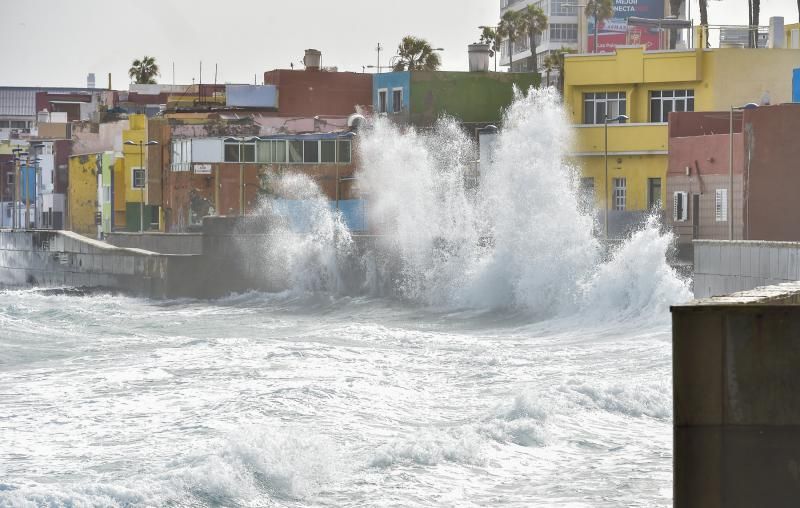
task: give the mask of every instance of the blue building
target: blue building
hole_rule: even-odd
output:
[[[793,102],[800,102],[800,68],[793,70],[792,96]]]

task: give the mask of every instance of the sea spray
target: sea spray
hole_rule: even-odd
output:
[[[662,233],[654,216],[608,257],[594,233],[596,226],[577,187],[578,171],[566,159],[572,140],[572,129],[554,88],[515,91],[515,99],[505,115],[493,162],[480,173],[478,187],[467,184],[475,173],[478,155],[474,141],[453,118],[440,118],[430,131],[398,126],[384,117],[377,117],[370,128],[360,131],[358,185],[366,200],[371,228],[378,235],[368,248],[357,248],[340,215],[309,177],[291,172],[272,178],[273,197],[264,201],[259,214],[278,217],[267,236],[261,257],[264,268],[294,292],[394,296],[429,307],[444,309],[516,309],[542,317],[593,311],[625,317],[639,313],[658,313],[671,303],[691,297],[686,285],[668,265],[666,255],[673,237]]]

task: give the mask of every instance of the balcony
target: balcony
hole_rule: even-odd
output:
[[[630,123],[626,124],[608,124],[608,145],[609,155],[662,155],[667,153],[668,133],[668,125],[664,123]],[[605,151],[604,124],[597,125],[575,125],[574,156],[603,156]]]

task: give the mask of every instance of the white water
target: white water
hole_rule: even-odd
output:
[[[0,291],[0,506],[495,506],[655,506],[671,504],[671,415],[669,318],[667,306],[691,296],[664,260],[669,241],[651,220],[603,264],[590,219],[579,214],[570,172],[562,160],[569,132],[550,92],[537,92],[511,109],[494,170],[484,176],[479,194],[461,190],[462,172],[473,155],[470,143],[446,122],[431,134],[400,133],[380,122],[361,142],[365,168],[359,183],[391,234],[376,253],[354,264],[368,272],[357,297],[352,296],[351,237],[302,178],[288,177],[278,185],[284,195],[311,199],[316,218],[303,235],[277,229],[260,259],[283,268],[292,290],[281,294],[246,294],[215,301],[149,301],[117,296],[49,296],[33,290]]]

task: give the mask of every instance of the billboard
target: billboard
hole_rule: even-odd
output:
[[[664,0],[612,0],[613,10],[612,18],[599,24],[597,52],[612,52],[616,46],[629,44],[636,45],[644,45],[650,50],[661,49],[661,31],[655,28],[628,26],[628,18],[632,16],[637,17],[655,19],[664,17],[665,8]],[[594,29],[594,18],[588,17],[588,52],[595,52]]]

